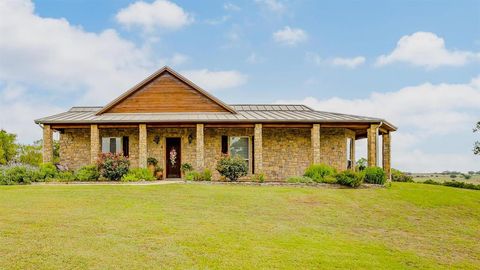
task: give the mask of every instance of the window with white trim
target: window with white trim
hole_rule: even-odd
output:
[[[229,137],[229,154],[232,156],[238,156],[245,160],[247,163],[248,168],[249,166],[249,160],[250,154],[249,156],[250,148],[249,137],[247,136],[242,136],[240,137]]]
[[[123,148],[122,137],[102,137],[102,153],[123,153]]]

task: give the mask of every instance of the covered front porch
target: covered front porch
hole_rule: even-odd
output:
[[[342,170],[355,168],[355,142],[360,139],[367,138],[367,152],[368,166],[379,166],[381,157],[381,165],[390,177],[391,156],[390,149],[391,138],[389,130],[380,123],[209,123],[136,123],[122,124],[97,123],[93,124],[43,124],[44,162],[51,162],[53,158],[53,131],[60,132],[60,161],[73,170],[88,164],[94,164],[100,152],[120,152],[129,156],[132,167],[147,168],[147,158],[152,157],[158,160],[159,164],[164,170],[164,178],[181,177],[179,167],[182,163],[189,163],[197,170],[210,169],[214,174],[214,178],[218,179],[215,169],[216,163],[223,154],[239,154],[249,163],[249,174],[264,174],[267,180],[283,180],[290,176],[301,175],[311,163],[324,163],[334,167],[338,170]],[[172,167],[170,152],[176,147],[176,164]]]

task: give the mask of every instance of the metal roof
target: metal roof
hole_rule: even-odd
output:
[[[397,128],[382,119],[378,118],[360,116],[328,112],[316,111],[304,105],[288,104],[236,104],[231,106],[237,113],[221,112],[175,113],[105,113],[98,115],[95,114],[104,107],[72,107],[69,111],[35,120],[36,124],[75,124],[98,123],[179,123],[205,122],[210,123],[234,122],[253,123],[263,122],[274,123],[327,123],[331,122],[338,123],[378,123],[383,122],[393,130]]]

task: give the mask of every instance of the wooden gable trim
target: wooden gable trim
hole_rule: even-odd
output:
[[[115,106],[123,101],[162,75],[163,73],[167,72],[182,82],[193,88],[195,90],[212,101],[231,113],[236,113],[235,110],[195,84],[191,81],[167,66],[163,67],[136,85],[124,93],[108,104],[96,113],[96,116],[107,112]]]

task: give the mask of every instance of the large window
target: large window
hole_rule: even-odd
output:
[[[354,148],[353,139],[351,138],[347,138],[346,142],[346,146],[347,152],[346,150],[347,156],[346,155],[347,163],[347,169],[354,169],[353,166],[354,160],[352,160],[352,152],[354,151],[353,146]]]
[[[102,137],[102,153],[123,153],[123,150],[122,137]]]
[[[229,152],[231,156],[238,156],[242,158],[247,162],[247,167],[249,164],[249,137],[229,137]]]

